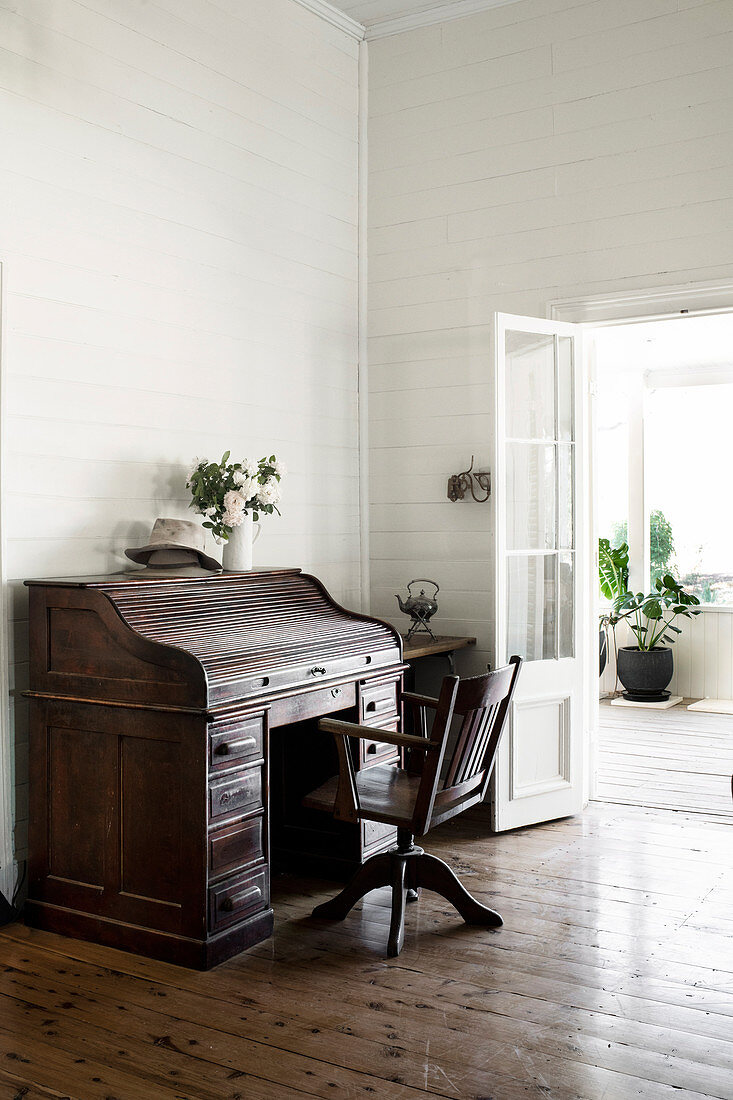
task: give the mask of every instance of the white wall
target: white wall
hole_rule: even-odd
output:
[[[23,0],[22,4],[0,2],[0,255],[5,277],[6,563],[10,586],[14,688],[27,685],[27,601],[21,578],[106,572],[124,567],[123,548],[145,542],[156,515],[188,516],[185,470],[194,456],[218,457],[229,447],[236,458],[276,451],[291,469],[284,484],[283,519],[267,517],[254,564],[299,565],[316,572],[345,604],[359,604],[357,376],[357,154],[358,44],[291,0],[83,0]],[[25,704],[16,697],[18,857],[24,856],[26,804]]]
[[[733,4],[723,0],[522,0],[481,14],[370,43],[369,284],[373,611],[395,618],[394,591],[413,576],[431,576],[442,585],[440,632],[478,635],[479,648],[462,666],[478,670],[492,656],[489,578],[491,515],[486,505],[449,503],[445,497],[447,475],[466,468],[472,453],[484,464],[490,453],[489,323],[494,310],[545,316],[553,299],[733,277]]]

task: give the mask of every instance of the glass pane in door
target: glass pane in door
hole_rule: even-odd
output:
[[[555,467],[556,461],[554,444],[510,443],[507,447],[507,550],[536,550],[554,549],[556,544],[555,529],[556,520],[555,497],[557,475]]]
[[[558,504],[558,534],[557,545],[558,549],[572,549],[574,545],[574,532],[573,528],[574,514],[574,471],[573,467],[574,449],[571,444],[557,443],[557,482]]]
[[[556,654],[556,579],[557,559],[555,554],[538,555],[513,555],[508,558],[508,655],[517,654],[529,661],[552,659]]]
[[[573,368],[573,342],[571,337],[557,336],[557,360],[558,380],[557,395],[558,403],[557,416],[558,420],[557,431],[558,440],[570,441],[574,439],[574,419],[573,415],[574,403]]]
[[[506,335],[506,434],[509,439],[553,439],[555,435],[555,337],[510,331]]]
[[[569,552],[558,554],[558,637],[557,654],[558,658],[569,658],[575,656],[574,637],[574,592],[575,586],[574,563],[575,555]]]

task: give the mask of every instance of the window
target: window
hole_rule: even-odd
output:
[[[626,540],[630,549],[630,587],[635,591],[646,590],[669,571],[705,605],[733,609],[733,511],[728,506],[728,485],[733,427],[733,368],[730,351],[733,336],[733,312],[620,324],[596,328],[597,399],[595,403],[595,438],[597,530],[615,546]]]
[[[600,535],[608,538],[614,547],[626,541],[628,536],[629,494],[629,407],[630,397],[628,379],[609,374],[599,378],[596,418],[596,464],[598,485],[597,500],[597,522]]]
[[[648,378],[644,433],[646,496],[650,517],[651,563],[652,583],[659,574],[670,570],[705,604],[733,605],[733,509],[730,504],[729,484],[731,473],[733,418],[733,383],[703,384],[669,384],[654,389],[654,372]]]

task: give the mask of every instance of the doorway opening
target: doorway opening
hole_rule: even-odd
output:
[[[594,455],[596,531],[615,548],[628,545],[629,590],[650,593],[670,575],[701,602],[699,615],[673,619],[674,670],[667,703],[637,705],[623,698],[623,686],[617,681],[614,645],[610,644],[607,665],[600,678],[600,707],[595,798],[603,801],[698,812],[732,821],[731,776],[733,769],[733,510],[728,507],[728,486],[733,425],[733,312],[620,323],[594,330],[596,359]],[[634,645],[636,640],[624,621],[615,628],[616,646]],[[599,613],[609,606],[601,597]]]

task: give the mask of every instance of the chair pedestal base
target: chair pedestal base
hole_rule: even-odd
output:
[[[326,919],[343,920],[358,901],[372,890],[387,886],[392,888],[391,918],[387,950],[388,957],[395,957],[400,953],[404,940],[405,905],[408,900],[417,900],[420,888],[424,887],[438,893],[452,904],[466,923],[499,928],[503,923],[501,916],[475,899],[466,889],[445,862],[415,846],[413,836],[401,828],[398,832],[398,846],[389,852],[371,857],[358,870],[344,889],[331,900],[316,907],[312,916]]]

